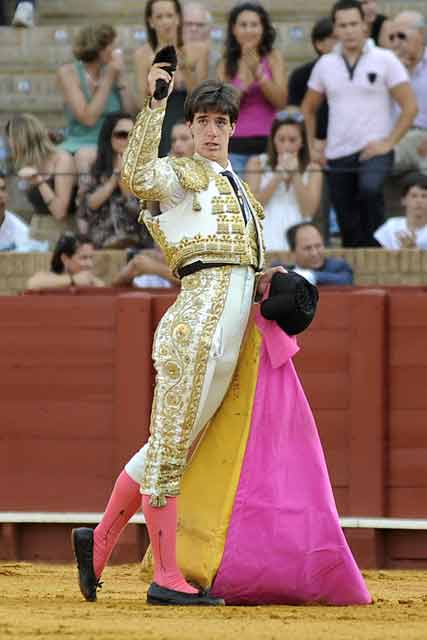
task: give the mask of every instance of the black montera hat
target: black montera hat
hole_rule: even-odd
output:
[[[157,63],[168,63],[168,66],[163,68],[171,75],[177,69],[177,55],[174,46],[170,45],[159,50],[155,56],[152,64]],[[170,83],[162,79],[157,79],[155,91],[153,97],[157,100],[161,100],[167,97],[168,93],[168,88]]]
[[[269,297],[261,303],[261,313],[264,318],[271,320],[275,320],[282,329],[289,335],[295,335],[305,330],[310,324],[315,315],[318,299],[318,291],[316,287],[310,283],[303,277],[292,271],[287,273],[277,272],[273,275],[271,282]]]

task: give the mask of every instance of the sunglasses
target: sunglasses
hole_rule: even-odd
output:
[[[112,136],[117,139],[126,140],[128,139],[130,132],[130,131],[119,130],[117,131],[113,131]]]
[[[391,34],[389,35],[389,39],[392,43],[396,38],[402,41],[408,40],[407,39],[407,34],[403,32],[397,32],[393,34]]]
[[[287,120],[297,123],[303,123],[304,121],[304,117],[302,113],[298,111],[292,111],[284,110],[279,112],[275,115],[275,119],[279,121],[280,122]]]

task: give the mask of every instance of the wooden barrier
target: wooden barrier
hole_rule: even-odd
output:
[[[38,512],[102,512],[115,479],[128,457],[146,440],[154,379],[150,355],[153,333],[163,313],[174,300],[174,292],[123,292],[107,289],[92,296],[89,290],[79,290],[73,295],[36,295],[0,298],[0,398],[2,408],[0,510]],[[427,294],[422,290],[344,289],[322,292],[317,316],[310,329],[298,338],[302,349],[294,360],[316,418],[324,448],[340,516],[347,518],[398,518],[421,519],[426,517],[427,480],[425,475],[427,400],[424,391],[427,345]],[[361,566],[423,566],[427,563],[426,532],[372,526],[345,531]],[[0,558],[57,561],[72,560],[68,537],[70,524],[4,523],[0,526]],[[143,527],[128,527],[115,554],[115,561],[138,560],[147,544]]]
[[[427,251],[411,249],[399,251],[388,251],[381,249],[327,249],[326,255],[336,257],[343,257],[354,270],[354,285],[367,286],[403,286],[407,285],[420,286],[427,286]],[[0,296],[5,295],[19,294],[25,290],[27,281],[36,271],[49,270],[50,258],[50,253],[28,253],[0,252]],[[126,252],[118,249],[108,251],[96,251],[95,256],[95,272],[108,286],[126,263]],[[279,261],[284,264],[293,263],[292,253],[285,253],[272,253],[267,256],[270,263]]]

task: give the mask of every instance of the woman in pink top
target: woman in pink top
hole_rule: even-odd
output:
[[[218,78],[229,82],[241,90],[241,104],[239,117],[234,135],[230,142],[230,160],[235,171],[242,175],[250,156],[266,152],[267,140],[276,111],[282,109],[286,102],[287,94],[287,80],[285,64],[281,54],[273,45],[276,37],[276,32],[265,9],[257,3],[245,2],[234,7],[229,15],[224,55],[218,67]]]

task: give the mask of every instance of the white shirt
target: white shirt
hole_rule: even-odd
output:
[[[408,73],[393,52],[375,46],[372,40],[367,40],[352,77],[342,54],[342,47],[339,43],[331,53],[322,56],[313,69],[308,85],[314,91],[326,95],[329,106],[328,135],[325,154],[328,159],[344,157],[358,152],[366,146],[369,142],[386,138],[393,128],[393,108],[395,104],[389,90],[400,84],[409,82]]]
[[[4,220],[0,227],[0,250],[4,251],[11,250],[9,251],[16,250],[21,245],[27,243],[29,238],[29,227],[19,218],[8,210],[6,210]]]
[[[145,274],[138,276],[133,279],[133,285],[139,288],[168,288],[172,287],[171,282],[160,276],[156,274]]]
[[[390,217],[386,222],[375,231],[374,236],[377,241],[385,248],[391,250],[398,250],[402,248],[398,236],[401,233],[410,234],[406,217]],[[425,226],[419,229],[415,230],[416,244],[417,248],[425,250],[427,249],[427,224]]]
[[[303,221],[303,217],[301,213],[293,184],[286,186],[282,180],[269,200],[264,207],[265,217],[263,227],[263,232],[265,247],[267,252],[279,252],[288,250],[289,246],[287,241],[286,234],[287,230],[293,225]],[[261,177],[260,186],[261,189],[265,188],[272,178],[273,174],[272,169],[268,167],[266,154],[262,154],[259,158],[263,173]],[[308,174],[307,172],[302,175],[302,180],[304,184],[308,183]]]
[[[4,221],[0,226],[0,251],[32,252],[33,251],[48,251],[48,242],[40,242],[32,239],[29,234],[29,227],[19,217],[7,210],[6,209]]]

